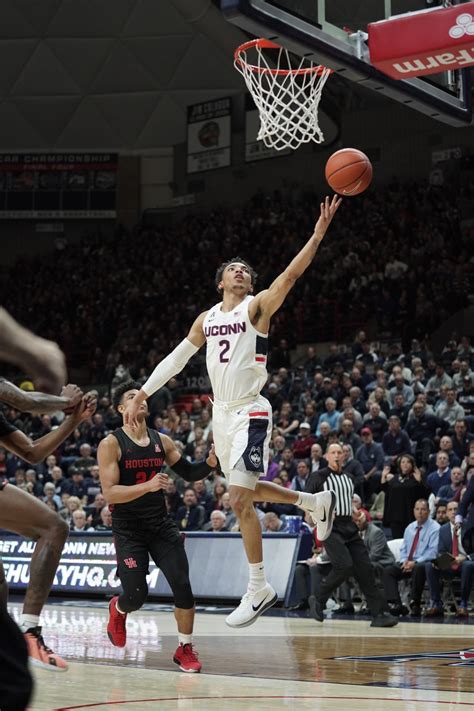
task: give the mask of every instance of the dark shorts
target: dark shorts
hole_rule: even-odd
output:
[[[113,530],[117,559],[118,573],[122,586],[123,592],[119,599],[122,610],[128,612],[138,609],[143,604],[148,590],[146,578],[149,568],[149,560],[150,556],[165,577],[172,591],[176,607],[187,609],[194,607],[194,600],[189,579],[189,566],[184,547],[184,536],[173,521],[160,516],[155,519],[139,519],[131,521],[113,521]]]
[[[125,520],[113,518],[112,527],[116,551],[118,575],[121,579],[124,574],[133,571],[148,574],[149,570],[149,557],[151,557],[157,566],[161,568],[164,560],[171,555],[176,554],[180,556],[184,554],[184,537],[173,520],[160,518]]]

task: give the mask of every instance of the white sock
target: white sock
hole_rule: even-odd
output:
[[[315,507],[315,498],[313,494],[302,492],[298,492],[298,498],[296,502],[296,506],[305,510],[313,511]]]
[[[127,613],[121,610],[118,603],[118,599],[115,604],[117,610],[120,614],[124,615],[128,614]]]
[[[20,617],[20,628],[22,632],[26,632],[30,629],[37,627],[39,624],[39,616],[37,615],[26,614],[22,613]]]
[[[262,588],[266,585],[266,581],[263,561],[259,563],[253,564],[249,563],[249,575],[248,592],[254,592]]]
[[[178,632],[178,636],[179,644],[184,646],[186,644],[192,644],[192,639],[193,635],[189,633],[189,635]]]

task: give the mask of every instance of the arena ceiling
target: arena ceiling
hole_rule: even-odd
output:
[[[148,153],[159,147],[170,146],[185,140],[186,107],[190,104],[243,91],[242,79],[232,66],[232,50],[244,36],[225,21],[210,0],[0,0],[0,152],[18,151],[111,150],[132,153]]]

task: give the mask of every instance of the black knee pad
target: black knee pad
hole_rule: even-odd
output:
[[[194,599],[190,583],[187,581],[186,583],[178,585],[173,588],[174,599],[175,607],[183,609],[190,609],[194,607]]]
[[[120,596],[118,602],[120,610],[127,613],[135,611],[141,608],[147,598],[148,592],[148,585],[139,584],[141,585],[128,586],[128,584]]]

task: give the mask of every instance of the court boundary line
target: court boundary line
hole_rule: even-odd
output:
[[[265,681],[275,681],[300,683],[304,684],[333,685],[337,687],[344,686],[353,686],[360,689],[369,688],[373,688],[377,685],[387,689],[396,691],[407,687],[401,686],[388,686],[372,682],[364,684],[358,684],[353,682],[337,681],[320,681],[312,679],[295,679],[292,677],[268,677],[254,676],[247,674],[220,674],[213,672],[208,672],[204,671],[202,676],[209,677],[215,677],[219,679],[225,678],[233,680],[250,679],[261,679]],[[119,669],[123,669],[124,667],[116,663],[105,663],[101,660],[73,662],[74,665],[82,665],[87,666],[91,665]],[[125,668],[138,670],[142,672],[153,673],[173,674],[178,671],[174,669],[154,669],[146,667],[137,667],[126,664]],[[450,694],[451,690],[432,687],[417,687],[409,690],[424,692],[423,691]],[[83,708],[81,707],[65,707],[58,709],[53,709],[50,711],[67,711],[68,709]],[[457,694],[472,694],[474,697],[474,692],[468,691],[458,691]],[[451,666],[457,669],[466,669],[460,664]],[[326,697],[329,698],[338,698],[336,697]],[[466,702],[458,702],[465,704]],[[471,704],[474,705],[472,700]]]
[[[308,695],[302,695],[291,694],[287,695],[253,695],[199,696],[192,696],[186,697],[186,701],[203,700],[207,701],[238,700],[251,700],[255,701],[260,699],[275,700],[281,699],[314,700],[370,701],[395,702],[402,702],[407,701],[406,697],[384,697],[346,696]],[[78,709],[95,708],[102,706],[131,704],[142,703],[150,703],[176,701],[182,700],[183,696],[177,696],[173,697],[162,697],[145,699],[123,700],[119,700],[100,702],[55,708],[53,711],[74,711]],[[464,701],[442,700],[437,699],[435,703],[444,705],[448,704],[470,706],[472,707],[472,701]],[[433,703],[434,699],[408,699],[412,703],[421,703],[426,704]]]

